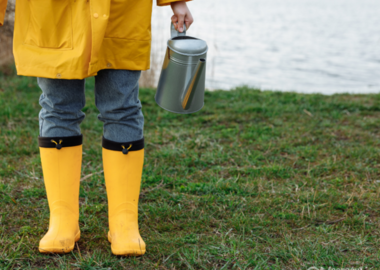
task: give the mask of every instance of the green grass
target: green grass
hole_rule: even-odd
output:
[[[66,255],[43,255],[38,252],[38,242],[47,230],[49,213],[37,145],[39,100],[40,91],[35,78],[17,77],[11,69],[0,74],[0,269],[273,269],[306,269],[310,267],[366,267],[380,270],[380,95],[334,95],[330,96],[262,91],[243,87],[228,91],[206,92],[204,108],[198,113],[190,115],[178,115],[164,111],[155,104],[153,89],[141,89],[140,97],[145,118],[146,155],[139,209],[139,222],[142,236],[147,244],[147,253],[141,258],[128,258],[112,256],[107,238],[107,204],[101,158],[102,123],[98,121],[93,92],[94,80],[89,78],[86,83],[87,104],[84,110],[87,116],[81,127],[84,135],[83,177],[89,176],[81,182],[80,203],[80,223],[82,237],[74,251]]]

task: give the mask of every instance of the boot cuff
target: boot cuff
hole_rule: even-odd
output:
[[[69,147],[82,145],[83,139],[83,135],[78,135],[80,136],[62,137],[38,137],[38,141],[39,147],[46,148],[55,148],[60,149],[63,147]]]
[[[137,151],[143,149],[144,149],[144,138],[143,138],[140,140],[128,142],[121,143],[112,141],[107,139],[103,137],[102,144],[103,148],[110,150],[124,152],[122,153],[126,154],[130,151]]]

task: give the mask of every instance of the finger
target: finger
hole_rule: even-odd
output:
[[[174,14],[171,18],[173,24],[176,30],[178,31],[177,26],[178,28],[178,22],[177,24],[178,20],[178,17],[175,15]]]
[[[183,32],[184,29],[183,28],[185,18],[185,14],[177,14],[178,20],[178,30],[179,32]]]
[[[190,13],[186,16],[185,20],[186,28],[189,29],[191,25],[194,21],[194,20],[191,14]]]

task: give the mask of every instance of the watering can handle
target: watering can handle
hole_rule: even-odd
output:
[[[182,33],[176,30],[174,25],[171,21],[171,38],[182,36],[186,36],[186,25],[184,22],[184,29]]]

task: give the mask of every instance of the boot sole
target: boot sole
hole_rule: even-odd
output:
[[[75,237],[74,243],[73,245],[66,249],[65,249],[54,247],[43,248],[39,247],[39,252],[42,253],[47,254],[51,253],[58,254],[63,254],[71,252],[74,249],[75,245],[76,242],[79,241],[80,237],[80,230]]]
[[[111,244],[111,250],[114,255],[121,256],[131,256],[136,257],[144,255],[146,251],[145,249],[139,250],[116,250],[112,248],[112,239],[109,231],[108,234],[108,240]]]

